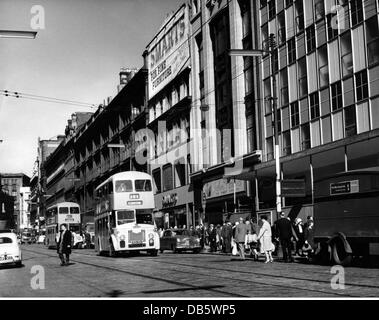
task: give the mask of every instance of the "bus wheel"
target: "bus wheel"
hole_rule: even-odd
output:
[[[157,250],[153,249],[155,250],[150,250],[150,255],[153,256],[157,256],[158,254],[158,250]]]
[[[162,249],[160,249],[160,253],[163,253],[165,251]]]
[[[352,261],[352,254],[347,252],[346,251],[344,241],[341,237],[336,237],[333,242],[332,245],[332,255],[334,263],[340,265],[347,267],[345,266],[350,266]]]
[[[109,253],[109,257],[116,257],[116,252],[112,243],[110,245]]]

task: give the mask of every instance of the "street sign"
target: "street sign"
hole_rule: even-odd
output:
[[[351,181],[347,181],[336,183],[331,183],[330,186],[330,195],[337,195],[354,193],[358,193],[359,191],[359,181],[357,180],[353,180]]]
[[[300,197],[304,197],[306,196],[305,187],[305,179],[286,179],[281,182],[281,196],[284,197],[294,197],[292,198]]]

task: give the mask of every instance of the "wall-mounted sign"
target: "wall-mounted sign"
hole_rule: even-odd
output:
[[[335,183],[331,183],[330,186],[330,195],[338,195],[345,194],[358,193],[359,191],[359,180],[353,180],[351,181],[347,181]]]
[[[149,90],[149,100],[153,97],[178,75],[189,60],[190,54],[188,39],[189,22],[188,7],[184,4],[177,12],[167,19],[167,21],[156,36],[147,47],[147,57],[149,72],[148,76]]]
[[[205,184],[203,188],[203,191],[205,195],[206,199],[218,197],[234,193],[234,190],[236,193],[240,192],[245,191],[245,182],[241,180],[232,180],[228,181],[227,179],[221,179],[213,181],[212,181]]]
[[[305,197],[306,195],[306,190],[305,180],[303,179],[286,179],[281,182],[281,195],[284,197],[293,197],[291,198],[300,197]]]
[[[164,207],[175,206],[178,200],[178,197],[176,193],[174,193],[167,195],[163,196],[162,201],[162,207]]]

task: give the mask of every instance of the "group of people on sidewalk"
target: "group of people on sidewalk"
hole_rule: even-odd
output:
[[[292,251],[293,249],[296,255],[309,257],[316,247],[313,240],[313,219],[310,215],[304,225],[301,218],[296,218],[293,222],[281,212],[279,219],[271,226],[267,219],[267,216],[261,215],[260,220],[257,224],[252,220],[244,220],[242,217],[233,224],[229,221],[224,223],[223,226],[210,224],[208,229],[201,225],[191,229],[193,233],[200,236],[202,247],[209,244],[210,252],[215,252],[220,251],[227,254],[238,255],[244,260],[247,252],[256,262],[259,258],[259,254],[264,254],[265,258],[265,263],[273,262],[273,254],[278,252],[279,244],[282,249],[284,262],[294,262]]]

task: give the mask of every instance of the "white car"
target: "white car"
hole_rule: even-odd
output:
[[[9,230],[0,231],[0,266],[6,265],[10,264],[18,266],[22,266],[22,258],[21,251],[16,234]]]
[[[46,236],[44,235],[39,235],[38,237],[37,244],[45,244],[45,242]]]

